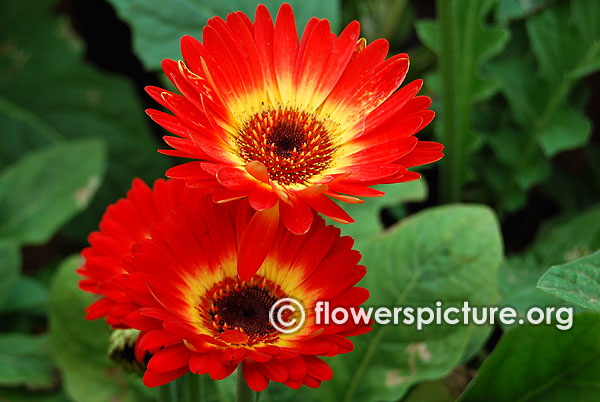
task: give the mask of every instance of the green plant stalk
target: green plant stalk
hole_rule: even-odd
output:
[[[157,402],[178,402],[177,395],[177,391],[176,386],[174,381],[161,386],[157,387]]]
[[[199,402],[204,400],[203,396],[201,392],[201,376],[190,372],[181,378],[180,387],[181,402]]]
[[[441,95],[440,136],[445,148],[445,157],[442,164],[442,194],[444,201],[449,202],[459,201],[461,192],[464,157],[463,133],[460,127],[457,101],[457,84],[455,66],[455,30],[453,18],[454,10],[454,0],[437,0],[436,7],[439,26],[439,42],[440,46],[439,57],[439,66],[441,81]]]
[[[236,402],[254,402],[254,392],[250,389],[245,380],[243,374],[242,370],[241,365],[237,368],[237,372],[236,374],[237,378],[236,393]]]

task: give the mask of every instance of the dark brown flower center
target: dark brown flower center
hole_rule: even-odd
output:
[[[256,114],[249,119],[239,131],[237,142],[240,157],[246,162],[259,161],[265,165],[271,180],[285,185],[300,184],[306,184],[309,179],[321,172],[329,166],[335,149],[324,123],[316,119],[312,114],[290,110],[270,110]]]
[[[270,310],[281,296],[280,291],[273,291],[274,285],[269,286],[266,280],[262,281],[242,282],[227,281],[216,285],[212,297],[209,301],[208,315],[211,327],[218,333],[222,333],[228,330],[237,330],[247,335],[249,339],[248,343],[253,344],[259,341],[264,342],[277,337],[277,332],[270,322]]]

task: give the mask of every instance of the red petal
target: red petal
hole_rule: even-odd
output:
[[[148,369],[154,372],[165,373],[188,366],[191,351],[181,343],[161,350],[153,356],[148,363]]]
[[[269,383],[269,379],[260,372],[257,367],[256,363],[249,361],[244,361],[242,364],[242,368],[244,377],[249,387],[256,392],[262,391],[266,388]]]
[[[143,379],[143,383],[148,387],[154,387],[163,385],[172,381],[184,375],[189,371],[188,367],[184,367],[177,370],[169,372],[154,372],[150,370],[146,370]]]
[[[254,183],[251,176],[242,168],[235,167],[229,166],[222,166],[217,172],[216,176],[218,181],[226,187],[232,190],[239,191],[249,190],[250,188],[254,187]]]
[[[258,364],[258,368],[261,373],[268,378],[273,381],[278,382],[283,382],[287,380],[288,376],[288,371],[286,366],[276,358],[274,358],[265,363]]]
[[[311,227],[314,217],[313,211],[311,209],[305,202],[298,198],[293,201],[293,206],[291,206],[286,203],[279,203],[279,206],[281,215],[281,219],[283,223],[292,233],[300,235],[305,234]]]
[[[209,358],[209,373],[210,377],[214,380],[220,380],[225,378],[229,376],[236,369],[237,365],[234,364],[230,365],[223,364],[221,356],[222,352],[217,350],[211,352]]]
[[[276,20],[273,41],[273,56],[274,64],[279,90],[284,101],[289,101],[293,99],[293,93],[287,91],[293,90],[293,80],[298,49],[299,46],[296,26],[292,9],[289,4],[285,3],[280,7]]]
[[[343,208],[329,198],[323,194],[321,194],[314,197],[309,197],[303,198],[304,201],[317,211],[339,223],[351,223],[355,221],[345,212]]]
[[[239,247],[238,268],[238,274],[241,280],[249,280],[259,269],[268,253],[272,249],[279,224],[279,208],[276,206],[270,209],[256,212],[250,221],[242,236]],[[261,241],[256,241],[257,237],[260,237]]]
[[[319,380],[324,381],[328,381],[332,379],[333,373],[329,365],[322,360],[314,356],[302,356],[306,367],[306,372],[311,376]]]
[[[192,373],[200,375],[208,373],[210,353],[198,354],[196,353],[191,356],[189,360],[189,368]]]
[[[253,209],[259,211],[269,209],[273,207],[278,203],[279,197],[275,193],[270,186],[263,184],[258,184],[249,194],[249,202]]]

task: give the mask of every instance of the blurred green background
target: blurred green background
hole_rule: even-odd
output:
[[[600,401],[600,257],[593,253],[600,248],[600,144],[598,135],[600,92],[600,2],[593,0],[437,0],[292,0],[300,32],[309,17],[328,18],[336,31],[357,18],[368,41],[383,37],[390,41],[391,53],[407,52],[412,60],[407,82],[424,77],[424,93],[432,98],[437,117],[419,138],[434,139],[446,145],[444,160],[423,170],[423,181],[382,187],[387,195],[347,209],[357,222],[342,229],[355,238],[369,272],[362,284],[371,290],[370,305],[431,305],[435,302],[511,305],[523,313],[529,306],[573,306],[577,313],[572,330],[561,332],[551,326],[502,328],[498,326],[427,327],[422,333],[406,327],[375,327],[372,333],[357,338],[355,352],[327,360],[334,369],[334,379],[317,390],[294,391],[272,383],[259,400],[272,401]],[[164,57],[179,59],[179,38],[187,33],[199,38],[207,18],[240,9],[252,16],[258,2],[247,0],[20,0],[0,3],[0,401],[153,401],[157,394],[144,388],[137,374],[127,372],[106,357],[110,329],[101,321],[85,322],[82,310],[93,298],[77,289],[79,254],[108,204],[124,196],[134,176],[152,182],[176,161],[157,154],[163,132],[144,115],[145,107],[156,107],[143,90],[144,85],[168,86],[159,66]],[[229,401],[234,397],[229,378],[221,382],[202,381],[202,401]],[[274,15],[281,1],[265,1]]]

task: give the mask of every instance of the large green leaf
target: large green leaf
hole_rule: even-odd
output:
[[[600,250],[595,253],[566,264],[551,267],[540,279],[536,285],[539,289],[568,301],[596,311],[600,311]]]
[[[596,207],[577,216],[552,222],[541,229],[532,246],[521,255],[508,258],[502,265],[500,271],[500,289],[503,299],[502,303],[517,308],[519,316],[523,316],[528,307],[566,304],[557,298],[548,294],[537,288],[538,281],[549,266],[558,265],[575,260],[592,252],[600,247],[600,207]]]
[[[0,240],[0,306],[1,308],[16,284],[19,276],[21,260],[20,251],[16,244],[10,241]]]
[[[134,50],[148,69],[159,69],[161,61],[165,58],[176,59],[181,59],[179,42],[182,36],[191,35],[200,40],[202,36],[202,31],[208,19],[217,16],[225,18],[228,13],[235,11],[244,11],[253,21],[257,2],[253,0],[226,0],[217,2],[205,0],[173,0],[168,3],[158,0],[109,0],[116,9],[120,17],[132,25]],[[322,1],[314,0],[267,0],[259,3],[266,4],[274,19],[280,5],[285,2],[290,3],[293,8],[299,33],[301,33],[307,21],[312,17],[328,18],[334,31],[338,29],[339,1],[335,0]]]
[[[104,321],[100,320],[91,322],[84,319],[84,308],[94,301],[94,297],[78,288],[78,276],[74,270],[83,262],[79,256],[73,256],[63,262],[53,280],[50,295],[50,339],[56,362],[61,372],[65,389],[68,395],[74,400],[96,401],[101,402],[112,400],[127,401],[141,400],[140,392],[145,390],[138,375],[124,373],[107,358],[108,340],[111,331]]]
[[[368,269],[367,275],[361,284],[370,290],[371,296],[368,303],[373,306],[434,306],[435,301],[456,305],[468,301],[473,305],[493,304],[496,300],[497,282],[496,275],[502,252],[501,235],[494,215],[488,208],[472,205],[452,205],[430,209],[405,219],[396,227],[381,235],[364,250],[363,262]],[[399,325],[375,326],[372,332],[353,339],[356,349],[349,354],[329,359],[335,378],[310,395],[311,399],[327,400],[368,401],[397,400],[414,384],[424,380],[443,377],[462,359],[476,326],[429,326],[418,332],[415,326]]]
[[[405,203],[423,201],[427,196],[427,185],[424,179],[420,180],[392,185],[386,185],[376,186],[377,189],[386,193],[383,197],[364,198],[364,203],[360,204],[339,203],[355,221],[353,224],[340,224],[328,219],[328,223],[338,226],[341,230],[343,235],[353,237],[359,250],[372,238],[374,234],[382,231],[383,227],[381,216],[382,210],[387,207],[397,207]]]
[[[69,233],[80,242],[96,226],[107,204],[124,194],[135,175],[150,180],[163,175],[168,165],[167,160],[156,153],[157,145],[151,137],[148,120],[131,84],[124,78],[104,73],[84,63],[82,45],[65,20],[56,17],[52,9],[57,2],[53,0],[25,0],[17,2],[0,2],[0,35],[3,45],[0,54],[0,119],[3,143],[0,152],[0,167],[14,162],[23,152],[63,140],[93,137],[102,139],[107,143],[109,160],[107,177],[93,202],[90,212],[81,215],[69,227]]]
[[[17,312],[34,313],[43,315],[47,314],[48,290],[41,282],[34,278],[26,276],[20,276],[17,280],[11,291],[7,295],[6,299],[0,305],[0,314],[4,314]]]
[[[85,141],[62,142],[29,153],[17,162],[0,172],[0,238],[8,238],[23,244],[41,244],[46,242],[58,231],[60,227],[80,211],[86,208],[102,181],[105,168],[105,148],[103,142],[96,140],[83,140]]]
[[[52,387],[54,383],[53,374],[53,364],[50,355],[46,337],[15,333],[0,334],[0,386],[18,386],[25,385],[30,388],[46,389]]]
[[[589,313],[575,316],[574,323],[571,329],[564,331],[548,326],[522,326],[506,333],[480,369],[476,377],[458,401],[463,402],[478,402],[482,401],[507,402],[517,401],[522,402],[585,402],[596,400],[600,390],[600,379],[597,374],[600,370],[600,315]]]

